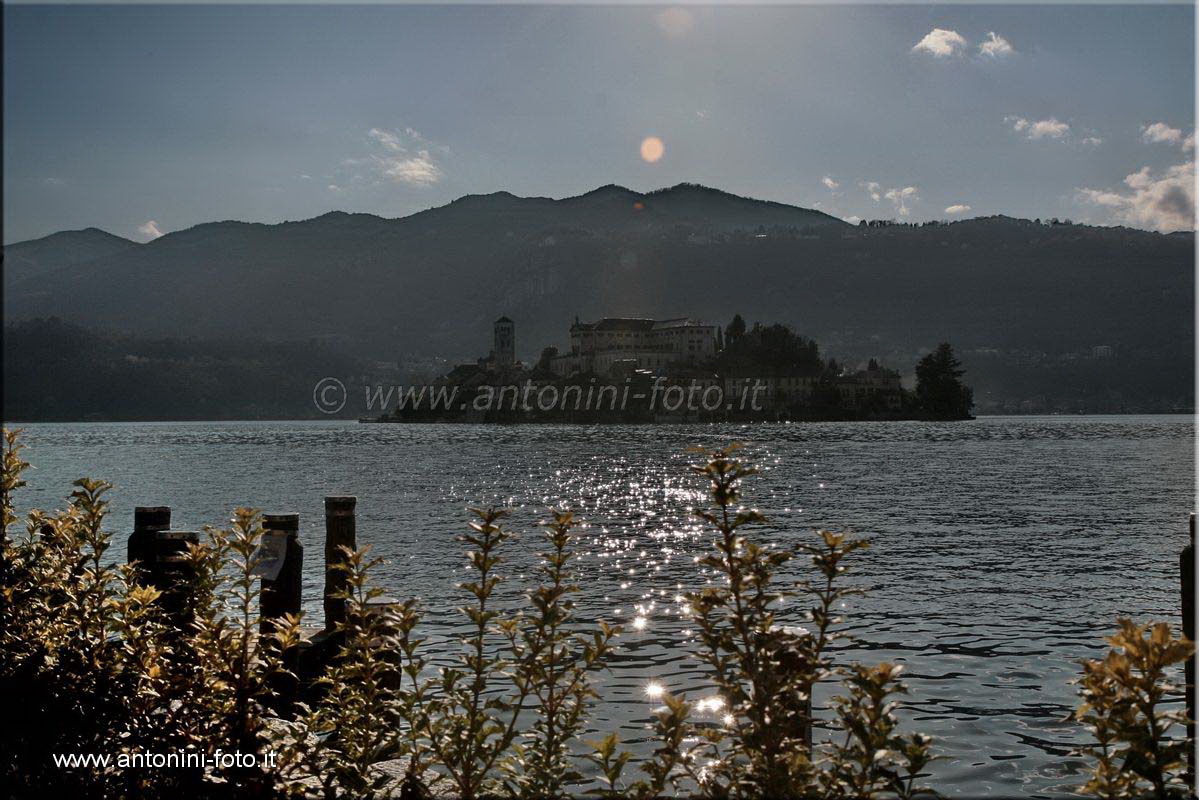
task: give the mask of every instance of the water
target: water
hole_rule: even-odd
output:
[[[307,611],[319,619],[324,495],[359,495],[358,540],[388,560],[376,577],[395,596],[419,595],[427,606],[434,644],[453,630],[454,585],[465,563],[453,536],[465,527],[467,505],[501,504],[513,508],[511,525],[523,535],[508,551],[510,574],[527,575],[540,544],[532,525],[550,505],[569,504],[591,522],[580,545],[581,615],[627,623],[621,652],[602,681],[596,729],[613,729],[644,753],[653,706],[645,691],[652,681],[696,699],[710,693],[699,665],[686,656],[688,630],[674,597],[711,579],[693,561],[712,539],[687,513],[706,498],[688,468],[690,446],[713,448],[737,440],[766,469],[749,487],[748,499],[771,519],[756,535],[776,542],[802,542],[816,527],[851,529],[874,539],[872,549],[853,557],[850,582],[868,591],[847,604],[848,627],[863,643],[837,657],[903,661],[911,691],[904,715],[907,728],[932,734],[945,760],[935,765],[932,783],[946,795],[1062,796],[1079,780],[1080,761],[1069,754],[1081,733],[1063,719],[1075,703],[1076,659],[1097,655],[1118,614],[1179,624],[1178,553],[1186,539],[1186,514],[1194,506],[1192,418],[1186,416],[989,418],[967,423],[847,423],[686,427],[412,426],[339,423],[209,423],[28,425],[26,458],[35,464],[21,506],[59,507],[76,476],[102,477],[114,482],[112,527],[121,553],[134,505],[171,505],[180,530],[224,521],[238,504],[301,513]]]

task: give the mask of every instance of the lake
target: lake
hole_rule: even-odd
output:
[[[627,624],[593,718],[598,730],[618,729],[628,744],[643,753],[654,704],[644,690],[653,681],[697,699],[708,693],[700,665],[688,656],[688,621],[680,615],[676,595],[711,580],[694,561],[713,539],[688,512],[706,499],[700,480],[688,471],[693,445],[711,449],[736,441],[763,470],[745,494],[770,520],[751,535],[782,544],[804,541],[818,528],[852,530],[873,540],[872,548],[851,557],[848,582],[867,591],[848,602],[846,628],[861,641],[838,652],[838,658],[902,661],[911,692],[903,714],[907,728],[931,734],[944,760],[934,765],[931,784],[947,796],[1064,796],[1079,782],[1080,761],[1070,754],[1081,732],[1064,719],[1075,704],[1076,659],[1097,656],[1118,615],[1179,622],[1178,553],[1187,540],[1187,515],[1194,505],[1194,430],[1191,416],[990,418],[958,423],[917,422],[588,427],[580,426],[362,425],[342,422],[27,424],[28,487],[18,495],[18,508],[62,506],[73,479],[85,475],[113,481],[111,527],[122,555],[134,505],[171,505],[176,530],[223,523],[236,505],[301,513],[306,609],[319,620],[323,564],[323,496],[358,495],[358,540],[386,559],[376,578],[392,595],[421,597],[436,648],[454,631],[464,557],[453,536],[466,528],[466,506],[494,504],[513,508],[510,525],[522,535],[507,549],[509,581],[499,591],[515,599],[542,543],[533,525],[549,506],[569,505],[590,522],[579,543],[580,615]]]

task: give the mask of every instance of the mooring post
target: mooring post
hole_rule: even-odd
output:
[[[345,564],[346,560],[342,547],[356,551],[356,523],[355,518],[356,496],[326,496],[325,501],[325,511],[326,519],[324,609],[326,630],[331,630],[338,624],[344,622],[346,614],[346,601],[338,596],[347,587],[347,574],[338,566]]]
[[[190,623],[193,617],[194,610],[191,605],[191,592],[195,574],[195,569],[188,552],[190,545],[199,543],[200,537],[197,531],[158,530],[154,534],[153,551],[147,563],[145,573],[148,582],[163,593],[159,601],[165,613],[174,619],[177,626],[182,627]]]
[[[302,595],[303,548],[298,538],[299,515],[295,513],[263,514],[263,549],[270,561],[262,565],[265,569],[262,582],[260,631],[265,634],[275,630],[274,621],[288,614],[298,615],[301,611]]]
[[[171,523],[171,508],[167,506],[139,506],[134,509],[133,530],[128,540],[127,555],[128,563],[137,565],[139,578],[144,581],[150,565],[154,560],[156,536],[159,532],[169,530]]]
[[[1180,556],[1181,602],[1183,635],[1190,641],[1195,642],[1195,604],[1194,600],[1195,584],[1194,580],[1195,576],[1194,550],[1196,529],[1196,513],[1192,512],[1189,517],[1189,543],[1184,547]],[[1196,707],[1195,676],[1196,659],[1193,654],[1185,663],[1185,695],[1187,715],[1186,733],[1187,743],[1187,779],[1188,785],[1193,791],[1195,783],[1195,729]]]

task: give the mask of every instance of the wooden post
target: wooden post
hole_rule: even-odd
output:
[[[812,686],[808,686],[807,696],[798,702],[801,719],[791,721],[797,727],[790,729],[791,735],[800,740],[805,751],[810,754],[812,743],[812,713],[811,692]],[[797,650],[785,644],[782,648],[775,651],[778,659],[783,669],[788,672],[806,671],[808,667],[807,661],[801,656]]]
[[[181,531],[161,530],[154,533],[153,552],[147,564],[146,575],[149,583],[163,592],[160,601],[161,607],[181,627],[189,623],[193,616],[190,600],[191,596],[191,585],[195,575],[188,553],[189,544],[199,544],[199,533],[194,531]]]
[[[398,631],[394,624],[396,618],[391,615],[397,614],[402,603],[396,598],[387,596],[382,596],[367,602],[367,613],[372,616],[382,618],[381,630],[384,635],[389,636],[397,635]],[[393,668],[389,672],[384,674],[381,683],[384,687],[393,690],[399,691],[403,673],[403,664],[402,657],[398,649],[391,648],[386,650],[382,655],[382,660]]]
[[[1190,640],[1195,642],[1195,555],[1194,551],[1196,527],[1196,514],[1192,512],[1189,518],[1189,543],[1184,547],[1180,556],[1181,602],[1183,635]],[[1186,726],[1187,750],[1187,782],[1190,789],[1194,790],[1195,766],[1195,732],[1196,702],[1195,679],[1196,660],[1193,655],[1185,664],[1185,690],[1186,708],[1188,720]]]
[[[263,514],[264,537],[277,537],[282,539],[283,561],[274,575],[264,575],[262,583],[260,632],[269,633],[275,629],[273,621],[289,614],[299,615],[301,609],[302,595],[303,548],[298,538],[299,515],[294,513],[281,514]]]
[[[326,529],[325,550],[325,561],[324,610],[326,630],[331,630],[339,623],[344,622],[346,613],[345,601],[337,597],[347,586],[346,573],[337,566],[346,562],[341,547],[356,550],[356,523],[355,518],[356,496],[326,496],[325,501]]]
[[[156,535],[161,531],[169,531],[171,522],[171,508],[166,506],[147,507],[139,506],[134,508],[134,519],[133,530],[128,540],[127,561],[131,564],[139,564],[138,572],[144,581],[150,564],[154,561]]]

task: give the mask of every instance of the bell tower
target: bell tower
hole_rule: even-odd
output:
[[[493,349],[495,364],[498,369],[507,369],[513,367],[515,363],[515,323],[505,315],[494,322],[494,338]]]

